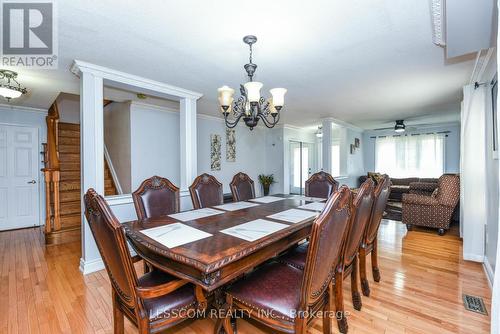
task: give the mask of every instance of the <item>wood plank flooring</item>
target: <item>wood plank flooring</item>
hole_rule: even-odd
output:
[[[381,282],[377,284],[370,279],[372,293],[369,298],[363,297],[363,309],[356,312],[351,305],[349,280],[345,280],[346,310],[350,312],[349,323],[349,333],[440,333],[489,333],[489,317],[467,311],[463,308],[462,293],[483,297],[489,312],[491,303],[489,286],[480,264],[462,261],[462,244],[460,239],[451,234],[440,237],[435,232],[413,231],[408,233],[401,223],[383,220],[379,236]],[[45,246],[41,228],[0,232],[0,333],[112,333],[111,292],[106,272],[102,271],[86,276],[79,273],[80,244],[75,242],[70,244]],[[212,333],[213,319],[192,320],[166,333]],[[272,333],[243,320],[238,320],[239,334]],[[322,333],[321,321],[317,320],[308,332],[315,334]],[[126,333],[136,333],[136,328],[126,320]],[[333,325],[335,334],[338,329]]]

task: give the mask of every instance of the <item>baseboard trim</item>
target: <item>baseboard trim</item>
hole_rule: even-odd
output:
[[[494,273],[492,268],[488,260],[485,255],[483,263],[483,268],[487,277],[488,283],[491,290],[493,289]]]
[[[83,275],[85,275],[96,272],[105,268],[102,259],[96,259],[88,261],[85,261],[82,257],[80,260],[80,264],[79,268]]]
[[[470,261],[483,263],[484,261],[484,256],[482,255],[478,255],[474,254],[464,253],[463,255],[463,259],[467,261]]]

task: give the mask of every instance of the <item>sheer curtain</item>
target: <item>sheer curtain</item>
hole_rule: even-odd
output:
[[[399,178],[404,177],[440,177],[444,172],[445,135],[441,134],[421,134],[417,135],[395,136],[380,137],[376,138],[375,149],[375,172],[385,173],[393,177]]]

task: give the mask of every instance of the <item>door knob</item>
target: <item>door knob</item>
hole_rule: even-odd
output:
[[[31,180],[31,181],[26,182],[29,184],[36,184],[36,181],[35,180]]]

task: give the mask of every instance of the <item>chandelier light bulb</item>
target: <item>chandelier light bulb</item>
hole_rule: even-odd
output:
[[[0,95],[8,99],[21,97],[20,96],[23,94],[21,92],[16,90],[4,87],[0,87]]]
[[[260,98],[260,89],[262,88],[263,84],[259,82],[255,82],[251,81],[244,84],[245,89],[247,93],[248,99],[250,103],[255,102],[259,102]]]
[[[282,88],[274,88],[270,90],[271,96],[272,94],[273,105],[280,108],[283,107],[284,103],[284,95],[286,94],[287,90],[288,89]]]
[[[218,97],[220,105],[224,107],[230,106],[232,104],[233,100],[234,89],[231,88],[227,86],[223,86],[218,89],[219,97]]]

